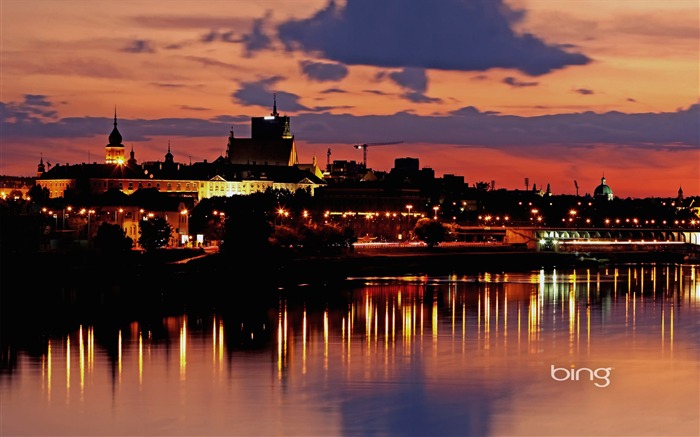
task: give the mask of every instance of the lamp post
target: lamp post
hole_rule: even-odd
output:
[[[94,214],[95,211],[91,209],[87,211],[88,216],[87,229],[87,240],[89,243],[90,237],[90,228],[91,214]]]
[[[66,206],[68,207],[63,208],[62,213],[62,229],[66,230],[65,229],[65,224],[66,212],[67,210],[69,214],[72,210],[72,207],[70,206]]]
[[[411,220],[410,222],[411,214],[411,210],[413,207],[413,205],[409,204],[407,204],[406,207],[408,211],[407,220],[407,227],[406,234],[408,239],[410,240],[410,226]]]
[[[434,219],[437,220],[438,218],[438,214],[439,206],[435,206],[433,207],[434,213]]]

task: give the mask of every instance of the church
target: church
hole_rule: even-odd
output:
[[[115,109],[113,127],[105,147],[105,163],[85,163],[73,165],[56,165],[47,170],[42,158],[38,164],[36,184],[47,189],[51,198],[64,197],[68,192],[80,195],[97,195],[114,188],[128,195],[142,189],[149,188],[174,195],[193,198],[197,202],[202,199],[217,196],[245,195],[270,189],[296,191],[307,190],[313,195],[316,188],[324,186],[323,173],[314,160],[313,164],[299,164],[294,137],[290,130],[290,117],[279,115],[275,99],[271,116],[252,118],[251,138],[236,138],[231,128],[225,157],[220,156],[210,163],[206,161],[186,164],[176,162],[169,145],[162,161],[138,163],[132,146],[128,160],[119,127]]]

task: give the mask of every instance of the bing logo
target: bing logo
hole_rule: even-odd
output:
[[[607,387],[610,383],[610,377],[612,368],[599,368],[595,369],[585,368],[577,368],[572,364],[570,369],[559,367],[551,366],[550,374],[552,379],[559,382],[570,381],[575,381],[586,380],[593,381],[594,385],[601,388]]]

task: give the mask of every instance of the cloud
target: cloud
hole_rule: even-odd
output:
[[[576,89],[575,92],[584,95],[590,95],[594,94],[594,91],[589,89],[581,88],[580,89]]]
[[[121,50],[130,53],[154,53],[155,51],[151,46],[150,42],[146,40],[135,40]]]
[[[348,69],[344,65],[335,63],[316,62],[308,60],[298,62],[303,74],[313,81],[323,82],[328,81],[339,81],[346,77],[348,73]]]
[[[347,92],[348,91],[338,88],[330,88],[323,90],[319,93],[324,94],[346,94]]]
[[[418,92],[407,92],[402,95],[403,98],[410,101],[414,103],[442,103],[442,100],[438,98],[433,98],[429,97],[422,93]]]
[[[179,108],[184,110],[193,111],[207,111],[211,109],[212,108],[199,107],[195,107],[187,105],[180,105]]]
[[[205,66],[212,66],[221,67],[227,69],[231,69],[236,70],[239,68],[235,65],[231,64],[220,61],[215,59],[198,56],[186,56],[185,59],[193,61],[201,64]]]
[[[265,33],[264,28],[266,22],[271,16],[269,11],[264,18],[254,20],[252,29],[250,33],[243,34],[240,40],[244,44],[245,55],[250,57],[257,51],[268,49],[270,49],[272,45],[272,39]]]
[[[281,78],[273,77],[256,82],[246,83],[232,97],[244,105],[272,108],[273,100],[272,92],[276,93],[278,111],[283,114],[288,112],[297,113],[292,119],[292,129],[297,139],[309,144],[352,144],[370,141],[404,141],[404,150],[410,150],[412,144],[438,144],[459,147],[482,147],[507,151],[512,154],[528,155],[545,147],[553,147],[561,152],[549,150],[550,154],[569,152],[574,149],[608,146],[618,150],[626,148],[673,151],[700,151],[697,121],[700,117],[700,103],[676,111],[658,113],[584,112],[526,117],[484,112],[474,107],[464,107],[448,114],[424,116],[403,112],[391,115],[358,116],[349,114],[332,114],[329,107],[310,108],[300,103],[298,95],[273,90]],[[4,142],[60,139],[107,138],[112,126],[112,117],[57,117],[47,96],[33,95],[28,102],[0,102]],[[238,133],[249,130],[250,115],[221,115],[210,118],[119,119],[119,128],[125,142],[144,141],[156,136],[173,137],[225,137],[232,124]],[[185,107],[192,111],[201,111],[207,108]]]
[[[43,95],[26,94],[24,104],[30,106],[39,106],[48,107],[53,106],[51,102],[47,100],[47,96]]]
[[[395,83],[402,87],[402,88],[421,93],[426,91],[427,87],[427,77],[424,69],[418,68],[405,68],[400,71],[385,73],[379,73],[377,76],[378,79],[383,79],[384,77],[388,77]]]
[[[517,79],[513,77],[505,77],[502,82],[507,84],[513,87],[530,87],[539,85],[539,82],[532,81],[528,82],[524,81],[520,81]]]
[[[592,60],[583,54],[568,52],[560,45],[549,45],[532,34],[517,34],[512,28],[524,17],[524,12],[512,9],[501,0],[476,0],[470,1],[442,0],[438,2],[414,1],[407,5],[405,0],[348,0],[342,8],[333,0],[309,19],[283,21],[277,28],[278,36],[287,49],[322,55],[335,61],[350,65],[368,65],[390,68],[411,67],[425,69],[483,71],[493,68],[515,69],[529,75],[542,75],[567,66],[588,64]]]
[[[286,111],[294,112],[311,110],[309,108],[300,104],[298,95],[282,91],[278,91],[274,90],[274,85],[283,79],[278,76],[274,76],[260,81],[243,83],[239,89],[230,95],[235,101],[246,106],[260,106],[272,108],[273,104],[273,93],[276,95],[277,107]]]

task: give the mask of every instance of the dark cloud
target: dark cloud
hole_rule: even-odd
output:
[[[450,144],[457,146],[480,146],[507,149],[512,152],[527,153],[527,148],[540,146],[571,147],[589,147],[593,145],[614,145],[618,147],[632,147],[673,150],[700,148],[697,121],[700,116],[700,105],[695,105],[670,113],[639,113],[629,114],[614,112],[600,114],[591,112],[525,117],[483,112],[473,107],[466,107],[447,115],[435,116],[421,116],[404,112],[385,116],[365,116],[318,114],[302,114],[294,118],[295,135],[311,143],[354,143],[367,140],[360,137],[378,137],[377,141],[403,140],[407,143]],[[323,123],[333,127],[325,134],[319,131],[307,130],[307,123],[314,125]]]
[[[386,96],[390,95],[390,94],[380,90],[370,89],[372,90],[364,90],[365,93],[382,96]]]
[[[183,84],[161,83],[153,82],[152,82],[151,85],[162,88],[183,88],[187,86]]]
[[[3,126],[3,137],[7,131],[6,127],[11,125],[20,126],[29,130],[44,123],[56,120],[58,117],[57,111],[53,109],[53,103],[47,100],[47,96],[28,94],[24,96],[24,101],[20,103],[13,102],[5,103],[0,101],[0,120]]]
[[[348,73],[348,69],[343,64],[320,62],[316,62],[308,60],[304,60],[299,63],[302,73],[311,80],[320,82],[331,81],[339,81],[346,77]]]
[[[299,103],[300,98],[298,95],[282,91],[276,91],[273,86],[283,78],[276,76],[255,82],[243,83],[239,89],[230,95],[235,101],[246,106],[259,106],[272,108],[274,99],[273,94],[276,96],[278,111],[287,111],[291,112],[306,111],[311,109]]]
[[[47,100],[47,96],[43,95],[26,94],[24,104],[31,106],[41,106],[46,107],[53,106],[51,102]]]
[[[505,77],[502,82],[507,84],[513,87],[530,87],[539,85],[539,82],[531,81],[520,81],[516,78],[512,77]]]
[[[187,105],[180,105],[179,108],[184,110],[193,111],[206,111],[211,109],[212,108],[199,107],[195,107]]]
[[[348,92],[344,90],[339,88],[328,88],[330,89],[326,89],[320,92],[322,94],[345,94]]]
[[[132,53],[154,53],[155,51],[151,46],[150,42],[146,40],[134,40],[121,51]]]
[[[493,68],[508,68],[518,70],[529,75],[541,75],[566,66],[587,64],[592,61],[584,54],[568,52],[559,45],[549,45],[532,34],[517,34],[512,27],[523,18],[525,12],[513,10],[501,0],[474,0],[470,1],[442,0],[438,2],[426,1],[414,1],[409,4],[404,0],[347,0],[344,7],[331,0],[327,6],[308,19],[286,21],[277,27],[278,35],[288,50],[295,50],[322,55],[335,61],[350,65],[370,65],[392,68],[410,67],[428,69],[474,71],[483,71]]]
[[[402,88],[421,93],[425,92],[427,88],[427,77],[424,69],[420,68],[405,68],[400,71],[390,72],[382,72],[377,75],[377,79],[381,80],[386,77],[390,78],[391,80]]]
[[[347,114],[331,114],[328,107],[309,108],[299,103],[298,95],[273,90],[280,78],[276,77],[245,85],[232,97],[244,104],[272,109],[274,91],[276,93],[278,110],[281,114],[298,113],[292,117],[292,130],[297,138],[309,144],[352,144],[369,141],[403,141],[405,150],[410,151],[411,143],[453,145],[459,147],[488,147],[525,155],[540,147],[558,147],[564,150],[604,145],[619,148],[639,148],[653,150],[700,150],[700,138],[697,121],[700,117],[700,103],[674,112],[656,113],[586,112],[526,117],[484,112],[474,107],[465,107],[449,114],[425,116],[403,112],[391,115],[358,116]],[[112,117],[81,117],[59,118],[44,106],[10,102],[2,102],[0,108],[4,141],[96,138],[106,140],[112,126]],[[224,142],[231,126],[243,137],[249,129],[249,117],[261,115],[256,113],[247,115],[223,115],[208,119],[188,118],[170,118],[150,120],[119,118],[119,128],[126,142],[143,141],[155,136],[176,137],[221,137]],[[188,107],[189,111],[205,109]]]
[[[218,31],[214,30],[212,30],[208,32],[209,33],[203,35],[200,39],[201,42],[208,43],[216,41],[219,37]]]
[[[403,98],[414,103],[442,103],[442,100],[438,98],[433,98],[429,97],[422,93],[418,92],[409,92],[402,95]]]
[[[251,56],[254,52],[271,48],[272,44],[272,39],[265,33],[264,28],[265,22],[270,16],[269,12],[264,18],[254,20],[251,32],[243,35],[240,40],[244,46],[246,56]]]
[[[575,92],[576,92],[583,95],[590,95],[594,94],[594,91],[589,89],[581,88],[580,89],[576,89]]]

